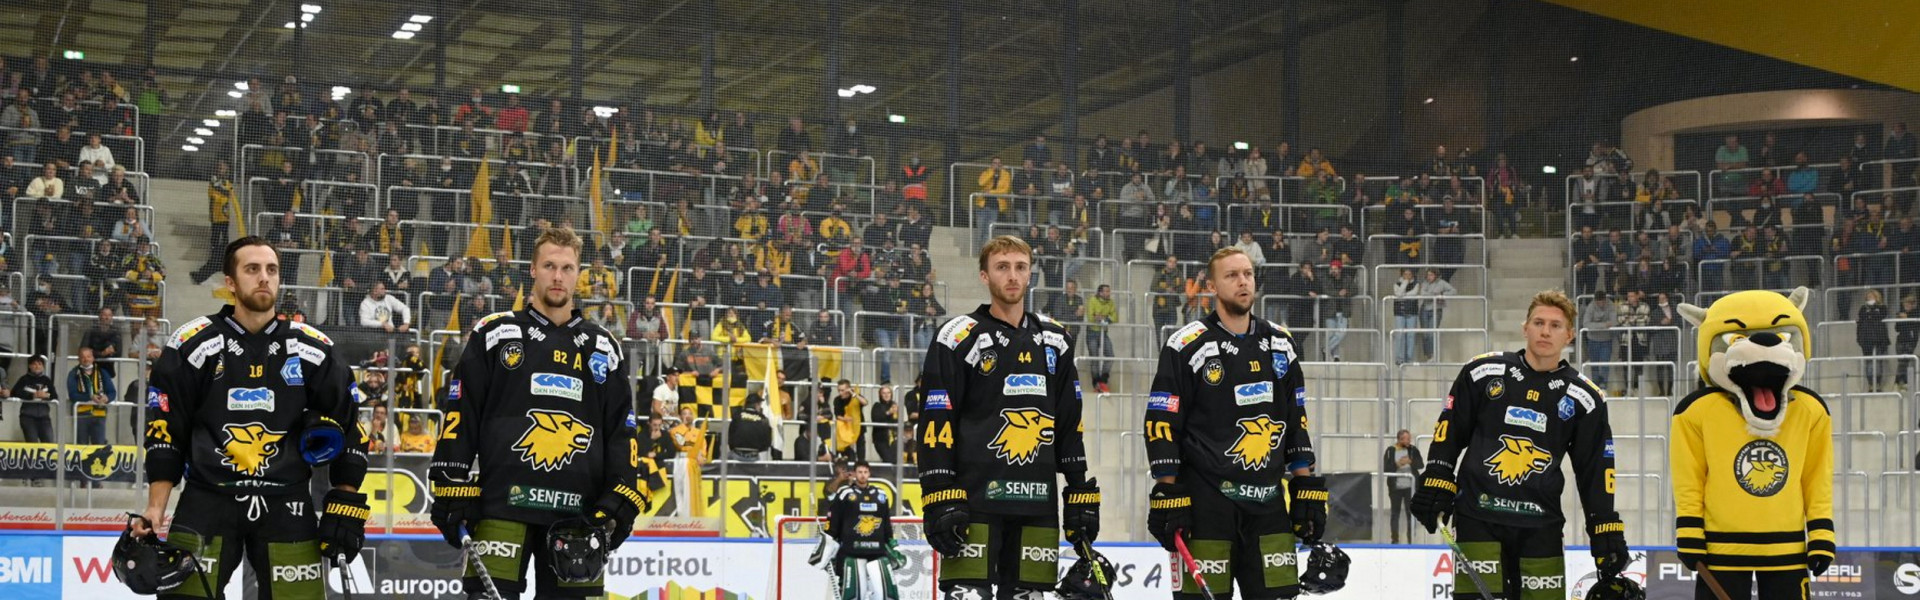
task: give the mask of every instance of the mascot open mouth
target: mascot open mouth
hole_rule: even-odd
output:
[[[1786,386],[1792,372],[1788,366],[1770,362],[1757,362],[1731,367],[1728,371],[1728,378],[1739,387],[1755,416],[1769,421],[1778,415],[1787,391]]]

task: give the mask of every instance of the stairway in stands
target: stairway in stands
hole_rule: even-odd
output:
[[[1534,293],[1549,289],[1563,289],[1566,285],[1566,244],[1564,240],[1551,238],[1541,239],[1528,238],[1489,240],[1489,270],[1492,275],[1489,319],[1491,350],[1508,351],[1521,348],[1524,342],[1520,328],[1525,319],[1528,304]]]

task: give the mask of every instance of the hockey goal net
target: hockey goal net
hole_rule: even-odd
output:
[[[807,563],[823,533],[825,518],[814,516],[783,516],[778,518],[773,531],[775,550],[769,594],[774,600],[835,599],[839,597],[826,570]],[[901,551],[907,558],[907,566],[892,573],[901,600],[935,600],[938,596],[936,584],[938,565],[931,547],[926,544],[923,519],[916,516],[894,516],[892,520],[893,532]]]

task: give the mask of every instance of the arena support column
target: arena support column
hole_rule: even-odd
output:
[[[831,132],[841,125],[841,99],[838,94],[841,83],[841,47],[842,23],[841,0],[824,0],[825,7],[824,38],[824,58],[825,70],[823,79],[825,104],[827,113],[826,131]]]
[[[1303,148],[1312,147],[1301,135],[1300,108],[1300,92],[1301,36],[1300,17],[1301,3],[1297,0],[1284,0],[1281,10],[1281,56],[1280,93],[1281,139],[1291,139]]]
[[[947,93],[948,131],[945,137],[945,148],[946,162],[951,164],[962,160],[960,137],[963,128],[961,102],[963,63],[962,59],[964,24],[964,0],[949,0],[948,12]],[[958,202],[958,199],[948,198],[947,202]]]
[[[1061,67],[1063,85],[1062,94],[1062,133],[1059,145],[1063,152],[1060,160],[1068,164],[1070,170],[1078,171],[1077,151],[1079,142],[1078,113],[1078,79],[1077,58],[1080,43],[1079,0],[1062,0]]]
[[[1384,11],[1386,24],[1385,33],[1381,39],[1385,46],[1384,75],[1381,79],[1384,87],[1386,128],[1388,135],[1387,156],[1393,157],[1394,167],[1409,165],[1412,155],[1408,147],[1405,126],[1406,97],[1405,48],[1405,11],[1404,0],[1389,0]]]
[[[1487,74],[1484,108],[1485,134],[1482,151],[1490,157],[1499,148],[1504,136],[1504,81],[1505,69],[1504,52],[1509,47],[1507,31],[1503,17],[1506,12],[1505,0],[1489,0],[1483,22],[1483,27],[1494,43],[1484,45]]]
[[[575,0],[573,9],[569,18],[571,31],[569,80],[570,86],[570,98],[576,102],[582,99],[585,64],[584,51],[584,16],[589,9],[587,0]]]
[[[1175,51],[1175,63],[1172,75],[1174,139],[1190,145],[1192,141],[1190,135],[1191,123],[1190,118],[1192,105],[1191,92],[1191,47],[1192,41],[1190,0],[1176,0],[1171,3],[1174,13],[1171,43]]]

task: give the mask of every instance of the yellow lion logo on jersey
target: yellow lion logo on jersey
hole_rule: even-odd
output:
[[[1237,424],[1243,432],[1235,442],[1224,454],[1233,459],[1234,463],[1247,470],[1261,470],[1268,466],[1272,459],[1275,449],[1279,446],[1282,435],[1286,426],[1285,422],[1275,421],[1267,414],[1238,420]]]
[[[578,421],[569,412],[536,410],[526,412],[532,423],[529,428],[511,448],[521,452],[521,460],[530,463],[536,470],[555,471],[566,466],[574,456],[589,449],[594,431],[592,427]]]
[[[1055,418],[1035,408],[1019,408],[1000,411],[1005,423],[988,446],[996,452],[996,457],[1015,465],[1031,464],[1036,459],[1040,446],[1053,444]]]
[[[1742,477],[1742,486],[1749,490],[1765,490],[1773,487],[1776,483],[1784,480],[1786,476],[1786,470],[1784,466],[1771,462],[1757,461],[1750,464],[1750,469]]]
[[[261,476],[268,467],[270,460],[278,454],[279,450],[277,443],[285,437],[285,433],[268,430],[262,423],[255,422],[241,425],[229,425],[224,428],[229,437],[222,445],[220,450],[223,456],[221,463],[244,475]]]
[[[857,535],[864,536],[870,536],[877,532],[882,522],[881,518],[876,516],[861,516],[856,522],[854,526],[854,531]]]
[[[165,444],[171,444],[173,441],[170,433],[168,424],[165,419],[156,419],[148,423],[145,436]]]
[[[1484,462],[1490,469],[1490,473],[1496,477],[1499,483],[1506,485],[1519,485],[1534,473],[1542,472],[1552,463],[1552,455],[1547,451],[1536,446],[1532,439],[1509,435],[1500,435],[1503,447]]]

